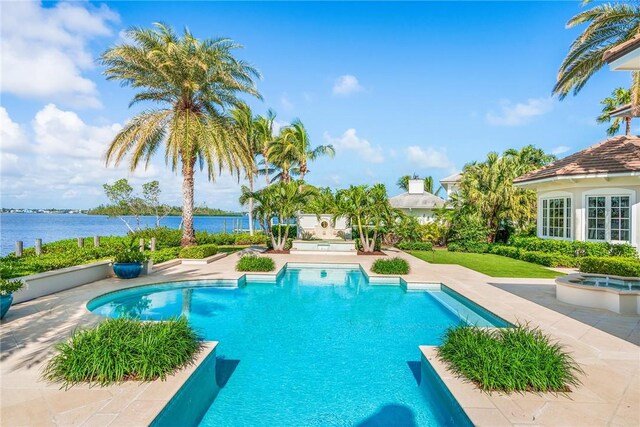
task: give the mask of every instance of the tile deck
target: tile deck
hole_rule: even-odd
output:
[[[403,277],[406,281],[420,283],[443,283],[510,322],[529,322],[558,340],[570,351],[585,373],[581,378],[582,385],[568,395],[536,394],[531,393],[508,395],[483,393],[472,385],[452,376],[435,358],[433,348],[421,347],[422,352],[432,363],[475,424],[480,425],[548,425],[581,426],[589,425],[640,426],[640,350],[638,339],[640,316],[622,316],[600,310],[580,308],[556,302],[553,292],[553,281],[542,279],[496,279],[460,266],[429,264],[402,252],[388,251],[392,255],[406,258],[411,264],[411,273]],[[171,281],[207,279],[237,279],[244,274],[235,271],[236,253],[206,265],[178,265],[132,280],[107,279],[17,305],[12,308],[0,327],[0,425],[147,425],[195,368],[184,369],[164,383],[128,383],[104,388],[77,386],[65,391],[40,379],[41,369],[53,352],[53,344],[64,339],[76,328],[94,325],[100,319],[86,309],[86,302],[99,295],[127,287]],[[359,263],[367,272],[377,256],[344,256],[272,255],[278,271],[286,262],[335,263]]]

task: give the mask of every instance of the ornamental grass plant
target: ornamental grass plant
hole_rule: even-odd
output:
[[[255,255],[246,255],[241,257],[236,266],[236,271],[247,272],[269,272],[275,270],[275,263],[273,259],[269,257],[259,257]]]
[[[557,343],[553,342],[537,328],[532,328],[527,325],[518,325],[512,328],[491,329],[463,326],[451,328],[445,333],[444,342],[438,349],[438,357],[448,364],[451,371],[471,381],[484,391],[523,392],[570,392],[572,387],[580,384],[578,376],[583,372],[570,355]]]
[[[390,259],[380,258],[378,259],[372,264],[371,271],[377,274],[408,274],[410,270],[409,265],[407,261],[399,257],[389,258]]]
[[[129,380],[142,381],[151,381],[159,378],[165,380],[166,376],[183,367],[192,363],[201,348],[201,344],[195,331],[189,326],[185,317],[158,322],[144,322],[129,318],[108,319],[92,329],[76,330],[69,339],[56,345],[57,354],[49,361],[42,375],[48,381],[59,383],[66,389],[77,383],[97,384],[104,386]]]

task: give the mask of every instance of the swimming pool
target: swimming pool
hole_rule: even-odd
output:
[[[184,314],[203,339],[220,341],[216,354],[216,380],[222,387],[209,407],[195,415],[203,426],[363,425],[470,425],[468,418],[439,382],[437,376],[420,375],[421,361],[418,345],[438,345],[445,329],[464,321],[484,326],[506,326],[505,322],[446,288],[417,292],[407,292],[398,286],[372,284],[358,267],[316,266],[287,267],[273,284],[248,280],[237,287],[230,281],[176,283],[134,288],[105,295],[90,302],[88,306],[94,313],[113,317],[134,315],[146,320],[158,320]],[[157,420],[156,424],[171,424],[170,420]],[[182,411],[201,411],[196,408],[186,407]],[[195,389],[207,388],[204,382]]]

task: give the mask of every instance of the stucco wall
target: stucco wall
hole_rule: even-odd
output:
[[[434,220],[434,209],[420,209],[422,208],[405,209],[401,208],[400,210],[406,214],[415,217],[420,224],[425,224]]]
[[[630,197],[631,213],[631,244],[640,248],[640,177],[623,177],[625,178],[597,179],[577,179],[573,181],[565,180],[549,183],[539,187],[537,191],[538,199],[538,214],[537,233],[539,237],[545,238],[542,234],[542,199],[561,197],[570,197],[572,201],[572,240],[587,241],[586,226],[587,222],[586,218],[587,214],[586,201],[588,196],[607,196],[618,195]]]

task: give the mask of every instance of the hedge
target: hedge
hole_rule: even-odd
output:
[[[407,261],[401,258],[395,257],[397,258],[384,259],[386,258],[379,258],[372,264],[371,271],[377,274],[408,274],[410,270],[409,265]]]
[[[452,252],[460,252],[481,253],[485,253],[489,251],[490,244],[482,242],[452,242],[447,245],[447,249]]]
[[[579,268],[580,272],[612,275],[628,277],[640,277],[640,261],[617,257],[585,257],[579,260]]]
[[[573,241],[546,239],[535,237],[513,237],[510,241],[511,246],[530,251],[562,254],[563,255],[579,257],[590,256],[600,257],[617,256],[632,258],[638,258],[637,250],[629,244],[613,244],[606,242],[593,242]]]
[[[399,249],[405,250],[424,251],[433,251],[433,244],[430,242],[401,242],[396,245]]]
[[[494,254],[508,257],[545,266],[550,267],[575,267],[577,264],[577,258],[561,254],[553,253],[547,253],[539,251],[528,251],[515,247],[495,244],[490,246],[488,252]]]
[[[269,272],[275,270],[275,263],[273,259],[269,257],[259,257],[255,255],[246,255],[241,257],[236,266],[236,271],[247,272]]]
[[[179,258],[196,259],[202,259],[214,255],[218,252],[218,247],[214,244],[205,244],[203,245],[189,246],[181,249],[179,253]]]

